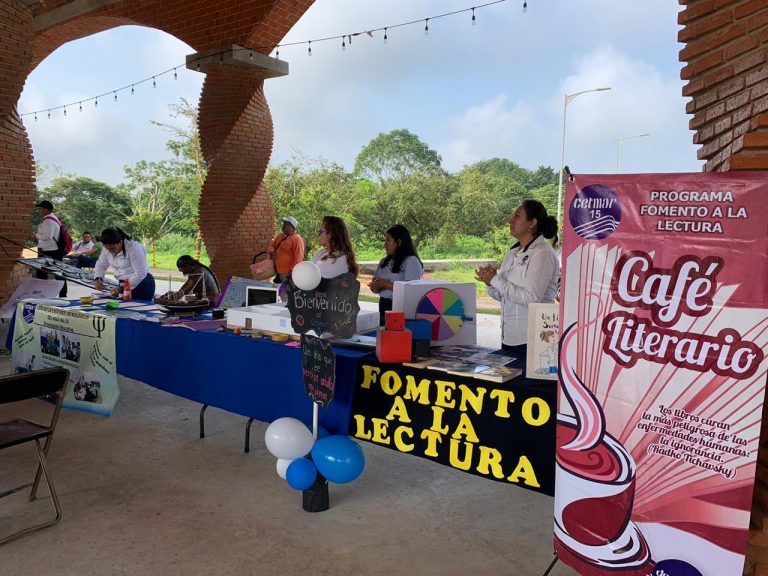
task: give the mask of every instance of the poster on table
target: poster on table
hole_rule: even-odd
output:
[[[697,173],[617,176],[576,175],[568,184],[564,212],[564,235],[555,503],[555,547],[559,558],[582,575],[641,576],[716,576],[742,574],[746,549],[767,368],[765,354],[768,347],[767,270],[768,175],[764,173]]]
[[[529,305],[527,347],[526,378],[557,380],[559,331],[559,305],[555,303],[534,303]]]
[[[33,302],[20,302],[17,308],[13,339],[12,358],[12,371],[18,373],[57,366],[68,368],[70,373],[68,389],[63,406],[110,417],[119,395],[116,367],[115,318],[86,313],[76,310],[40,305]]]

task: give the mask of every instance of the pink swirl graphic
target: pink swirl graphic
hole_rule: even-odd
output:
[[[605,419],[598,401],[586,386],[576,372],[575,367],[569,362],[567,353],[575,337],[583,332],[589,326],[596,323],[601,316],[603,305],[598,298],[596,311],[592,318],[584,324],[577,327],[576,322],[568,328],[561,341],[560,360],[560,377],[565,396],[574,411],[577,422],[577,435],[566,445],[562,446],[562,450],[588,450],[598,445],[601,441],[605,431]],[[591,298],[597,298],[595,294],[587,294],[587,302]]]

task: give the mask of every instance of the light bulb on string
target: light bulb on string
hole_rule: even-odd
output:
[[[276,59],[280,60],[279,46],[279,44],[276,48]]]
[[[311,43],[311,41],[308,41],[308,56],[312,56]]]
[[[34,119],[37,123],[38,118],[37,117],[36,111],[34,114]]]
[[[253,53],[251,50],[249,53],[249,61],[253,62]]]
[[[219,63],[222,64],[223,64],[224,60],[224,54],[222,51],[219,56]]]
[[[428,21],[429,23],[429,18],[427,18],[426,20],[425,18],[425,23],[424,32],[425,36],[429,35],[429,28]]]
[[[98,107],[98,98],[95,98],[94,101],[94,107]]]
[[[348,38],[348,43],[351,47],[352,41],[352,35],[349,35]]]
[[[177,80],[178,78],[177,70],[178,69],[174,68],[174,80]]]
[[[527,4],[527,0],[523,2],[522,11],[524,13],[528,12],[527,11],[528,6]]]
[[[155,76],[152,77],[153,83],[153,88],[156,88],[156,83]]]
[[[51,119],[51,114],[49,109],[47,113],[47,118],[50,119]]]
[[[346,50],[346,46],[345,39],[342,35],[342,46],[341,44],[342,51],[344,51]]]
[[[474,27],[476,24],[476,18],[475,11],[475,7],[472,7],[472,12],[471,23]]]
[[[118,98],[116,91],[113,92],[114,96],[114,101],[117,102]]]
[[[200,63],[200,60],[198,57],[196,65],[196,69],[199,73],[201,69]]]
[[[79,111],[82,112],[82,102],[79,102]]]
[[[388,38],[387,29],[385,26],[384,31],[384,33],[383,40],[386,45],[388,42]]]
[[[131,95],[134,95],[135,89],[134,90],[134,85],[131,85]]]
[[[63,115],[66,116],[67,114],[66,106],[64,106],[63,109]]]

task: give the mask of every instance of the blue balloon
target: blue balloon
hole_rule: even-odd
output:
[[[317,469],[311,460],[304,458],[299,458],[290,463],[286,471],[286,479],[290,487],[296,490],[305,490],[311,487],[317,479]]]
[[[337,435],[332,435],[317,440],[312,450],[311,455],[318,471],[329,481],[339,484],[349,483],[359,477],[365,465],[364,454],[359,444],[347,436]]]
[[[331,434],[325,427],[318,425],[317,438],[320,439],[331,435]]]

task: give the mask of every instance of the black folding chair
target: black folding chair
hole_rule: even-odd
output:
[[[29,442],[35,442],[39,463],[34,481],[0,493],[1,498],[28,488],[33,487],[29,496],[30,502],[35,500],[41,474],[45,477],[56,513],[55,519],[22,530],[0,539],[0,545],[32,532],[55,524],[61,519],[62,513],[51,475],[48,469],[47,456],[59,416],[70,373],[64,368],[52,368],[15,375],[0,377],[0,404],[8,404],[43,396],[55,399],[50,425],[45,425],[22,419],[15,419],[7,421],[0,421],[0,450]],[[41,439],[45,439],[44,443],[41,447]]]

